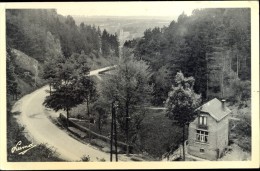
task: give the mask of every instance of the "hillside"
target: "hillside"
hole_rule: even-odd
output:
[[[117,36],[109,33],[106,31],[101,32],[99,28],[83,23],[77,26],[74,20],[71,16],[64,16],[57,14],[56,10],[50,9],[31,9],[19,10],[11,9],[6,11],[7,41],[7,47],[10,49],[8,53],[10,58],[10,75],[8,78],[7,83],[12,84],[9,89],[8,93],[13,95],[24,94],[30,90],[30,87],[36,87],[46,82],[47,81],[42,80],[44,64],[48,65],[49,62],[62,58],[66,59],[72,56],[83,54],[88,62],[88,68],[95,69],[104,66],[108,66],[119,58],[119,50]]]
[[[39,67],[39,62],[35,59],[18,50],[14,49],[12,49],[12,51],[15,55],[16,56],[15,60],[15,64],[21,68],[30,72],[30,74],[37,77],[37,78],[40,76],[38,76],[40,65]]]
[[[15,93],[13,93],[14,95],[19,97],[20,96],[24,95],[30,92],[36,88],[44,84],[45,82],[40,76],[42,73],[42,64],[40,63],[35,59],[16,49],[13,49],[9,51],[8,56],[9,54],[12,62],[10,64],[12,67],[12,73],[14,77],[16,83],[14,84],[18,87]]]

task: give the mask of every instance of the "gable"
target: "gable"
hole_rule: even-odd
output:
[[[223,119],[225,117],[230,113],[231,113],[231,110],[229,108],[225,107],[225,111],[222,106],[222,102],[216,98],[215,98],[211,100],[195,110],[198,110],[204,113],[207,113],[211,116],[216,120],[219,121]]]

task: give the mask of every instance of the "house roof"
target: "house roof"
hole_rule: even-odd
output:
[[[216,98],[215,98],[211,100],[206,103],[200,107],[195,110],[200,110],[202,112],[208,113],[210,115],[216,120],[219,121],[221,120],[230,113],[231,113],[231,110],[228,108],[226,106],[224,111],[222,107],[222,102]]]

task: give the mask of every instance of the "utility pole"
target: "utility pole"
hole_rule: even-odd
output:
[[[110,160],[112,163],[113,159],[113,138],[115,142],[114,144],[115,146],[115,151],[116,163],[118,160],[117,143],[117,131],[116,116],[116,109],[117,105],[116,103],[115,105],[116,101],[113,101],[112,104],[111,109],[112,107],[111,111],[112,115],[111,122],[111,135],[110,139],[111,137],[110,142]]]
[[[208,88],[209,80],[208,82],[209,77],[209,73],[208,62],[208,54],[206,54],[206,65],[207,79],[207,83],[206,96],[207,101],[208,99],[208,91],[209,93]]]
[[[116,162],[118,161],[118,157],[117,146],[117,130],[116,115],[116,109],[118,105],[116,103],[114,106],[114,120],[113,118],[114,124],[114,134],[115,148]]]
[[[114,113],[114,102],[113,100],[111,108],[112,112],[111,110],[112,115],[111,122],[111,126],[110,141],[110,162],[114,161],[113,160],[113,130],[114,122],[113,124],[114,120],[114,115],[113,117]]]

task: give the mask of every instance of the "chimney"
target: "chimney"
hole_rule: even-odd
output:
[[[225,111],[226,109],[226,103],[225,105],[226,100],[224,99],[221,100],[222,104],[222,110]]]

